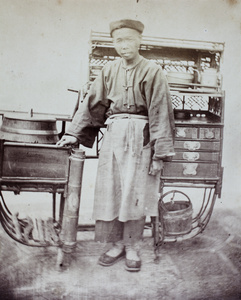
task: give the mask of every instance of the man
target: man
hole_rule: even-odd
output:
[[[121,58],[106,65],[93,83],[85,99],[79,108],[66,133],[57,145],[62,146],[78,142],[86,147],[92,147],[99,128],[106,124],[107,128],[100,153],[95,192],[94,217],[96,221],[95,234],[96,241],[113,242],[113,247],[99,257],[99,265],[110,266],[125,256],[126,258],[125,264],[128,271],[139,271],[141,266],[138,248],[143,233],[146,216],[158,216],[157,208],[160,173],[163,160],[174,155],[173,143],[174,123],[173,113],[167,81],[160,67],[142,57],[139,53],[139,49],[141,42],[141,36],[144,26],[140,21],[126,19],[110,23],[110,33],[113,39],[114,47]]]

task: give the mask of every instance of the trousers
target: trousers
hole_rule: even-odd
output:
[[[95,241],[108,243],[109,242],[113,242],[123,241],[124,245],[126,246],[130,246],[134,245],[139,242],[142,238],[144,229],[145,221],[145,217],[143,217],[138,220],[132,220],[124,222],[120,222],[117,218],[112,221],[104,221],[98,220],[96,221],[95,232]]]

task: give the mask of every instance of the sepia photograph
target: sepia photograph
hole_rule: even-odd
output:
[[[6,300],[144,300],[148,299],[169,300],[241,300],[241,128],[240,124],[241,102],[241,0],[0,0],[0,206],[0,298]]]

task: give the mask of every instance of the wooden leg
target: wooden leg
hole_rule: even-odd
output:
[[[56,219],[56,193],[53,193],[52,206],[52,212],[53,220],[55,223]]]
[[[65,198],[63,193],[61,193],[60,197],[60,201],[59,216],[59,224],[62,225],[63,215],[64,208]]]
[[[159,261],[159,248],[161,244],[159,228],[159,218],[158,216],[156,217],[151,217],[152,229],[152,233],[154,241],[154,245],[155,262],[158,263]]]

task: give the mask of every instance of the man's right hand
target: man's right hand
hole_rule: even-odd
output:
[[[69,145],[77,143],[77,141],[78,141],[76,137],[68,135],[63,135],[63,137],[56,143],[57,147],[62,147],[66,145]]]

